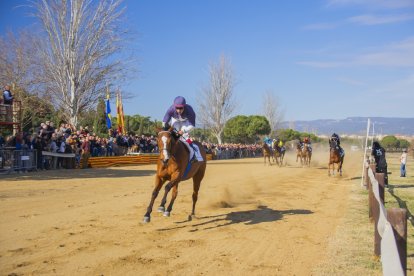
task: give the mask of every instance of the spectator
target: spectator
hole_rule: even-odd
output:
[[[52,137],[50,145],[50,151],[54,153],[56,153],[58,151],[58,147],[56,142],[56,138],[54,137]]]
[[[106,156],[112,156],[113,154],[113,137],[110,137],[106,145]]]
[[[5,144],[5,140],[3,136],[1,134],[0,137],[0,148],[3,148]]]
[[[37,168],[41,170],[45,169],[44,168],[43,156],[42,152],[43,148],[40,135],[35,135],[35,137],[32,142],[32,148],[36,150],[37,162]]]
[[[8,85],[6,85],[3,92],[3,104],[8,105],[12,105],[13,103],[13,99],[14,99],[10,90],[10,86]]]
[[[376,173],[384,173],[385,183],[385,187],[388,187],[388,180],[387,165],[385,153],[385,149],[378,143],[380,142],[375,141],[374,143],[373,141],[373,146],[371,154],[374,158],[376,163]]]
[[[81,168],[84,169],[88,168],[88,160],[90,156],[90,147],[89,140],[88,136],[85,136],[82,143],[81,147],[82,153],[82,163]]]
[[[407,155],[407,151],[404,149],[402,154],[401,155],[400,160],[401,164],[400,169],[400,177],[406,177],[406,167]]]
[[[10,90],[10,86],[6,85],[4,90],[3,93],[3,104],[5,104],[1,107],[5,109],[5,118],[2,118],[2,120],[9,122],[13,121],[13,115],[12,117],[13,112],[12,107],[13,102],[13,98],[12,94]]]

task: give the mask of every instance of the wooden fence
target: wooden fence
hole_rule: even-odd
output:
[[[375,232],[374,237],[374,254],[381,257],[383,271],[383,275],[388,276],[401,276],[406,275],[407,261],[407,210],[402,208],[395,208],[385,209],[384,203],[385,191],[384,193],[385,183],[384,173],[375,173],[375,164],[369,164],[366,162],[364,175],[366,187],[369,191],[369,217],[374,223]]]
[[[92,157],[88,159],[88,167],[95,168],[100,168],[116,166],[139,165],[152,164],[156,164],[160,154],[141,154],[139,155],[113,156],[109,157]],[[212,155],[207,153],[207,161],[212,160]]]

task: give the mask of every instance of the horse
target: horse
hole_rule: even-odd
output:
[[[296,148],[296,162],[298,162],[299,157],[302,165],[303,164],[302,157],[302,148],[300,143],[297,143]]]
[[[274,153],[274,158],[276,162],[279,166],[281,166],[283,165],[283,161],[285,153],[286,150],[284,146],[281,146],[281,147],[275,143],[273,147]]]
[[[272,165],[270,159],[271,156],[273,156],[272,150],[267,143],[264,142],[262,146],[262,150],[264,158],[264,165],[266,165],[266,157],[268,160],[269,165]]]
[[[202,179],[204,178],[206,167],[206,152],[202,145],[198,142],[194,140],[193,144],[197,145],[203,160],[189,164],[189,152],[186,145],[183,144],[179,139],[180,135],[172,128],[167,129],[169,130],[159,131],[157,138],[157,142],[160,153],[159,158],[157,161],[157,171],[155,177],[155,187],[152,193],[151,200],[144,217],[144,223],[150,222],[152,209],[156,198],[163,184],[168,180],[169,182],[165,187],[165,192],[157,212],[163,212],[164,217],[169,217],[172,211],[173,205],[178,193],[178,184],[182,181],[192,178],[193,182],[192,209],[191,215],[188,216],[188,220],[192,220],[192,217],[195,216],[195,208]],[[172,194],[170,202],[166,210],[165,208],[168,193],[172,188]]]
[[[304,143],[304,145],[302,149],[302,155],[305,166],[306,165],[310,167],[310,165],[312,154],[312,150],[309,144],[308,143]]]
[[[337,171],[341,174],[339,175],[342,176],[342,167],[344,159],[344,151],[341,155],[338,144],[336,140],[331,140],[330,143],[330,155],[328,167],[328,176],[331,176],[331,164],[332,166],[332,175],[335,175],[335,163],[339,164],[338,165]]]
[[[296,162],[298,162],[298,158],[300,158],[301,163],[302,167],[303,165],[307,165],[310,166],[311,157],[312,153],[310,145],[307,143],[298,143],[297,146],[297,155]]]

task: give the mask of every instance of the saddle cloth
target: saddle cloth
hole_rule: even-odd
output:
[[[194,152],[195,158],[199,161],[204,161],[199,149],[198,145],[195,144],[195,143],[191,143],[193,144],[190,144],[190,148],[191,146]],[[193,159],[192,158],[192,156],[190,156],[189,160]],[[188,152],[188,149],[186,145],[185,147],[187,150]],[[180,140],[181,143],[185,143],[184,142]]]

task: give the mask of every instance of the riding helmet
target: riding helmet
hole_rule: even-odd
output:
[[[174,100],[174,105],[177,109],[177,107],[180,108],[185,106],[186,105],[186,101],[184,97],[181,96],[177,96]]]

